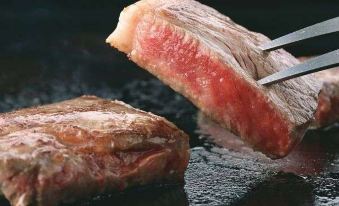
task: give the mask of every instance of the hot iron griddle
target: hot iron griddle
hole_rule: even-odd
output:
[[[108,47],[103,42],[115,25],[120,9],[133,1],[100,1],[103,5],[93,5],[87,1],[78,1],[74,3],[62,3],[58,4],[47,1],[36,6],[29,1],[12,1],[0,6],[0,20],[5,30],[1,32],[0,44],[4,46],[0,55],[0,112],[10,111],[19,108],[60,101],[86,94],[96,95],[101,97],[122,100],[134,106],[166,117],[190,134],[192,151],[190,164],[185,177],[186,185],[157,185],[132,189],[122,193],[108,194],[84,200],[74,204],[90,206],[103,205],[140,205],[237,205],[241,206],[272,205],[278,206],[283,205],[339,205],[339,127],[334,125],[330,128],[308,132],[301,145],[285,160],[271,161],[259,153],[254,152],[243,143],[206,118],[190,103],[128,60],[126,56]],[[291,30],[302,23],[311,25],[310,15],[320,21],[336,14],[339,9],[339,4],[327,5],[330,9],[326,10],[326,14],[319,12],[320,2],[308,8],[313,15],[307,14],[303,22],[297,22],[293,25],[288,25],[289,19],[282,19],[282,14],[267,11],[264,15],[271,15],[271,19],[283,21],[284,28],[276,28],[274,23],[259,15],[263,12],[262,5],[253,5],[252,10],[244,10],[239,4],[218,7],[240,22],[251,28],[273,36]],[[308,52],[324,52],[324,48],[339,47],[332,42],[323,42],[324,46],[316,44],[308,48]],[[292,8],[291,13],[297,9],[287,2],[279,11],[286,11],[286,8]],[[9,206],[5,199],[1,199],[0,206]],[[293,50],[298,54],[303,54],[302,48]],[[215,2],[205,1],[216,6]]]

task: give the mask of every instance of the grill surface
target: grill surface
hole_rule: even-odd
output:
[[[0,20],[5,31],[1,33],[0,43],[4,46],[0,55],[0,111],[4,112],[19,108],[54,102],[86,94],[96,95],[101,97],[122,100],[134,106],[166,117],[190,134],[191,138],[192,154],[185,185],[152,186],[130,190],[123,193],[103,195],[89,200],[84,200],[73,205],[212,205],[334,205],[339,204],[339,126],[319,131],[310,131],[296,151],[285,160],[272,161],[253,151],[219,127],[205,118],[186,100],[127,60],[125,56],[113,50],[104,44],[104,39],[111,31],[117,21],[118,11],[130,2],[122,1],[113,6],[111,0],[95,8],[88,1],[59,4],[47,3],[36,5],[19,1],[13,1],[0,7]],[[264,11],[254,4],[254,11],[243,10],[240,4],[229,8],[223,8],[225,13],[237,18],[240,23],[265,33],[274,30],[274,22],[264,28],[259,22],[267,23],[266,17],[256,17],[250,25],[252,17]],[[324,19],[339,11],[339,5],[326,5],[331,7],[325,16],[316,12],[321,5],[310,7],[315,9],[313,17],[320,17],[314,21],[304,17],[310,24]],[[308,50],[316,53],[339,45],[323,46],[317,44]],[[283,15],[268,13],[275,20]],[[5,200],[0,200],[0,206],[9,205]],[[297,21],[293,28],[306,23]],[[213,142],[224,145],[224,149],[215,145]],[[303,54],[303,50],[295,49],[297,54]],[[283,31],[288,32],[288,28],[279,28]],[[272,38],[276,34],[271,32]],[[293,16],[293,10],[289,10]]]

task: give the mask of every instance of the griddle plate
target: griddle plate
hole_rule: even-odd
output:
[[[270,160],[261,154],[254,152],[237,138],[203,116],[186,100],[155,79],[140,81],[133,81],[119,89],[107,86],[91,87],[84,83],[79,84],[74,81],[70,81],[65,84],[57,80],[38,84],[24,88],[17,93],[8,94],[0,98],[0,105],[2,110],[44,103],[54,102],[84,94],[92,94],[107,98],[118,97],[135,106],[165,116],[176,123],[182,128],[190,133],[191,137],[192,152],[190,164],[186,174],[186,186],[174,185],[160,186],[158,185],[134,189],[118,194],[102,195],[90,200],[86,200],[72,205],[146,205],[274,205],[328,205],[339,204],[339,146],[339,128],[337,127],[327,130],[309,132],[300,146],[287,159],[276,161]],[[226,148],[217,146],[212,142],[216,142]],[[4,200],[0,205],[7,205]]]

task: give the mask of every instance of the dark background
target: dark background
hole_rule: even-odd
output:
[[[257,153],[244,154],[238,151],[220,149],[209,141],[210,134],[205,134],[197,122],[197,110],[181,96],[175,93],[166,86],[128,60],[126,56],[109,47],[104,41],[116,26],[120,10],[135,1],[99,0],[54,1],[12,0],[0,0],[0,113],[19,108],[64,100],[86,94],[91,94],[106,98],[119,99],[139,108],[164,116],[174,122],[191,136],[192,157],[186,176],[186,186],[153,187],[130,191],[125,194],[114,194],[79,203],[81,205],[238,205],[334,205],[339,203],[339,131],[338,127],[308,133],[300,148],[291,157],[292,169],[286,172],[283,168],[291,168],[285,161],[271,162]],[[236,1],[206,0],[200,1],[217,9],[240,24],[252,30],[263,33],[272,38],[282,35],[301,28],[339,15],[339,1],[304,0],[300,1]],[[297,56],[305,56],[321,54],[339,48],[338,33],[329,36],[306,42],[287,49]],[[299,171],[314,171],[318,172],[311,174]],[[0,201],[1,206],[9,204]]]

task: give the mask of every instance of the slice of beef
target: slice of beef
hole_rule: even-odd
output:
[[[322,84],[322,86],[318,101],[318,107],[317,111],[315,115],[315,121],[312,125],[313,127],[318,128],[328,126],[338,121],[339,121],[339,67],[328,70],[325,70],[314,74],[316,79]],[[303,57],[299,59],[303,62],[311,57]]]
[[[56,205],[77,200],[101,193],[124,189],[130,187],[155,183],[174,183],[183,182],[184,173],[189,159],[189,147],[187,135],[165,119],[133,108],[121,102],[104,100],[96,97],[85,96],[80,98],[50,105],[29,109],[25,109],[0,115],[0,190],[13,206],[40,205]]]
[[[132,60],[189,99],[206,114],[244,139],[257,149],[273,158],[284,157],[301,140],[313,117],[317,104],[317,98],[320,87],[312,77],[303,77],[266,87],[257,84],[256,80],[278,71],[291,67],[299,63],[295,57],[283,50],[265,53],[258,46],[270,39],[262,35],[249,31],[213,9],[193,0],[142,0],[126,8],[121,14],[119,23],[115,31],[108,37],[107,42],[121,51],[127,53]]]

